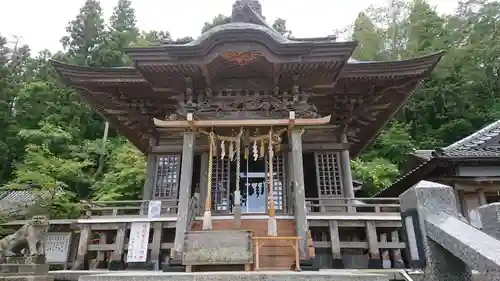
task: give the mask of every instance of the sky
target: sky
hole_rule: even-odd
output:
[[[61,49],[60,38],[66,34],[65,29],[69,21],[73,20],[78,13],[85,0],[2,0],[2,10],[0,18],[0,34],[10,40],[14,40],[14,36],[20,37],[21,43],[30,45],[34,53],[44,49],[48,49],[53,52]],[[391,0],[261,0],[264,15],[269,23],[279,17],[287,20],[287,28],[293,31],[293,35],[297,37],[316,37],[330,35],[334,29],[341,29],[353,23],[358,13],[373,4],[378,6],[387,5]],[[132,0],[132,5],[136,12],[137,24],[141,30],[165,30],[170,32],[173,38],[188,36],[197,37],[205,21],[209,21],[219,13],[230,15],[234,0]],[[428,3],[435,7],[439,13],[451,13],[456,9],[458,0],[428,0]],[[106,20],[108,20],[118,0],[100,0]]]

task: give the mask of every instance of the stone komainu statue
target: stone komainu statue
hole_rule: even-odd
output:
[[[34,216],[31,221],[27,223],[14,233],[5,237],[0,240],[0,263],[4,263],[7,255],[8,256],[19,254],[21,250],[28,249],[28,254],[31,256],[36,256],[45,255],[45,248],[46,236],[49,226],[49,219],[45,216]]]

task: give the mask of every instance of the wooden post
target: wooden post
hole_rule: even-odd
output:
[[[396,268],[405,268],[405,266],[401,253],[401,249],[394,249],[392,250],[393,260],[393,267]],[[398,229],[397,229],[391,232],[391,242],[400,242],[399,236]]]
[[[105,255],[108,254],[104,251],[98,251],[96,262],[93,266],[89,268],[94,269],[102,268],[105,262]],[[107,243],[107,237],[106,233],[100,233],[99,238],[99,244],[102,245],[106,245]]]
[[[366,221],[366,235],[368,243],[369,253],[369,259],[368,268],[371,269],[382,269],[382,263],[380,259],[379,246],[376,228],[375,222],[373,221]]]
[[[286,205],[287,209],[286,209],[289,214],[293,214],[294,212],[294,208],[293,204],[294,200],[293,185],[293,163],[292,159],[293,157],[291,149],[287,152],[286,163],[286,170],[287,174],[286,180],[287,178],[286,184],[284,187],[286,190],[286,197],[287,203]]]
[[[392,268],[392,263],[390,259],[389,249],[379,249],[382,260],[382,266],[384,269],[388,269]],[[387,233],[381,233],[380,236],[380,242],[383,243],[387,243],[388,241],[387,237]]]
[[[174,251],[175,249],[174,258],[176,259],[180,258],[183,249],[185,234],[187,230],[188,214],[189,203],[191,195],[191,191],[194,156],[194,141],[195,137],[193,132],[185,132],[183,139],[182,163],[179,190],[179,198],[177,218],[176,229],[174,244]]]
[[[155,264],[155,270],[160,270],[160,263],[159,259],[160,259],[161,244],[163,228],[163,222],[152,222],[153,230],[152,246],[151,253],[151,262]]]
[[[344,267],[341,252],[339,235],[338,222],[335,220],[331,220],[327,223],[329,223],[329,228],[331,245],[332,257],[332,268],[337,269],[343,269]]]
[[[124,223],[118,226],[117,234],[115,239],[114,250],[112,254],[112,257],[108,267],[111,270],[122,270],[124,267],[123,263],[125,259],[124,258],[123,256],[124,252],[124,245],[126,230],[126,224]]]
[[[309,229],[308,228],[305,194],[303,161],[302,148],[302,130],[294,130],[291,132],[292,152],[293,178],[293,182],[295,209],[296,230],[297,234],[301,239],[299,242],[300,256],[304,259],[308,258],[307,234]]]
[[[201,215],[203,212],[205,207],[205,203],[207,195],[207,188],[208,166],[208,159],[209,157],[207,152],[203,152],[201,155],[200,172],[200,198],[199,203],[198,201],[199,206],[198,210],[201,211],[196,215]]]
[[[90,224],[84,224],[82,230],[81,228],[78,247],[76,258],[73,262],[72,269],[73,270],[80,270],[84,269],[84,265],[85,259],[88,249],[88,244],[90,240],[90,236],[91,232]]]
[[[151,200],[153,196],[155,180],[156,174],[157,158],[155,154],[154,154],[149,153],[147,159],[147,172],[145,182],[143,188],[143,192],[142,199],[145,200]]]
[[[344,196],[347,198],[353,198],[355,197],[351,170],[350,163],[350,159],[349,150],[345,149],[340,152],[340,160],[342,180],[344,191]],[[343,144],[347,143],[347,137],[346,133],[343,133],[340,138],[341,143],[343,143]]]
[[[482,206],[489,204],[487,202],[487,201],[484,190],[479,190],[479,205]]]

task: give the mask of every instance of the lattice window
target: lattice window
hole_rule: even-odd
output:
[[[284,159],[283,155],[275,155],[273,158],[273,188],[274,198],[276,210],[284,210],[285,186],[285,174]]]
[[[213,157],[212,182],[212,209],[216,211],[220,211],[224,212],[230,210],[230,161],[227,159],[221,159],[217,157]]]
[[[180,155],[167,155],[165,156],[158,156],[156,160],[157,165],[156,170],[155,185],[154,194],[153,198],[177,198],[178,194],[179,177],[180,167]]]
[[[315,153],[317,180],[318,188],[320,196],[343,196],[343,190],[340,171],[340,162],[339,164],[340,154],[337,152],[332,152],[330,153]]]

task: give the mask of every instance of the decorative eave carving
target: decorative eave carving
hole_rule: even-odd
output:
[[[185,80],[185,73],[178,73],[178,86],[169,88],[167,84],[163,92],[155,92],[137,70],[130,68],[98,68],[74,66],[52,61],[54,66],[66,83],[77,88],[85,87],[82,96],[88,102],[130,140],[143,150],[150,136],[155,134],[155,128],[151,128],[151,119],[176,114],[178,119],[191,112],[200,119],[213,117],[227,119],[251,118],[249,119],[282,118],[290,111],[295,111],[298,118],[311,118],[332,115],[331,124],[343,127],[347,132],[351,146],[351,156],[356,156],[372,141],[393,115],[408,99],[421,81],[428,76],[443,53],[437,53],[432,55],[407,61],[358,63],[350,64],[339,63],[327,73],[331,76],[335,69],[340,74],[337,82],[337,75],[330,80],[329,84],[312,87],[294,81],[291,70],[307,66],[308,62],[275,64],[270,73],[275,77],[267,77],[259,90],[247,92],[248,88],[256,87],[257,83],[243,84],[241,80],[230,82],[213,75],[215,88],[200,91],[196,86],[198,82],[194,76],[192,85]],[[126,89],[126,96],[118,103],[109,97],[118,98],[116,92]],[[282,87],[283,81],[279,81],[276,77],[284,77],[283,73],[288,73],[286,87]],[[313,79],[316,75],[301,77],[313,84],[320,83]],[[186,105],[188,95],[192,101],[190,106]],[[182,94],[177,96],[172,93],[181,90]],[[302,86],[297,95],[296,85]],[[273,85],[279,84],[281,88],[274,89]],[[375,91],[370,91],[374,85],[378,87]],[[342,73],[336,68],[344,67]],[[241,59],[246,63],[253,60]],[[238,83],[245,88],[238,89]],[[170,77],[170,73],[162,73]],[[146,123],[144,117],[149,119]]]
[[[168,120],[174,120],[185,119],[189,113],[194,114],[197,118],[204,119],[255,119],[286,118],[291,111],[295,112],[298,118],[316,118],[321,116],[317,114],[316,106],[308,101],[309,95],[303,91],[302,93],[298,87],[292,89],[291,93],[285,92],[280,92],[278,88],[273,91],[228,90],[217,92],[208,91],[196,93],[196,102],[191,94],[180,94],[175,97],[176,105],[176,113],[165,117]]]

